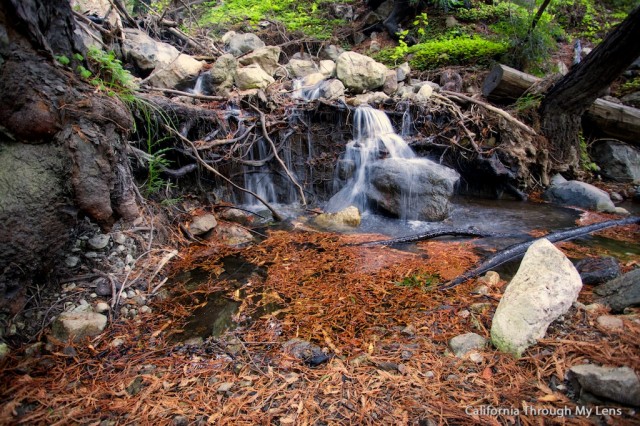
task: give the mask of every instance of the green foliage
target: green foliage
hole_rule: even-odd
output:
[[[462,8],[455,10],[455,16],[462,21],[492,23],[508,18],[517,6],[509,2],[493,2],[492,4],[488,4],[481,2],[468,9]]]
[[[55,59],[61,64],[65,66],[67,66],[69,65],[71,61],[70,60],[67,56],[61,55],[59,56],[55,56]]]
[[[597,2],[594,0],[556,0],[550,4],[549,10],[555,17],[558,23],[567,30],[573,32],[575,36],[596,42],[600,41],[612,27],[616,25],[623,20],[631,9],[640,4],[637,0],[617,0],[610,1],[608,6],[602,2]]]
[[[585,139],[581,131],[579,135],[580,160],[580,166],[585,170],[591,172],[596,172],[600,170],[600,169],[592,160],[588,152],[588,147]]]
[[[635,92],[640,91],[640,77],[635,77],[635,78],[621,85],[619,89],[620,95],[621,96],[623,96],[627,94]]]
[[[521,114],[529,112],[538,110],[538,109],[543,98],[543,94],[525,94],[516,100],[515,105],[514,105],[517,112]]]
[[[548,61],[557,47],[556,39],[567,37],[560,27],[555,24],[551,16],[544,13],[534,30],[530,31],[533,15],[520,8],[507,19],[501,21],[491,26],[494,31],[510,42],[509,50],[503,59],[507,64],[534,74],[540,75],[550,71]]]
[[[101,90],[105,91],[110,95],[118,95],[126,101],[132,99],[135,88],[132,75],[122,67],[122,63],[116,56],[114,52],[105,52],[92,46],[87,53],[87,61],[90,68],[94,71],[95,77],[90,81]],[[92,75],[90,73],[82,78],[88,78]]]
[[[404,278],[400,281],[395,283],[398,287],[413,288],[417,288],[421,289],[425,291],[436,286],[441,283],[441,278],[439,274],[420,273],[422,274],[419,274],[408,276]]]
[[[489,40],[478,36],[464,36],[448,39],[436,40],[418,44],[409,48],[409,53],[414,54],[410,62],[413,69],[423,70],[430,69],[445,65],[489,62],[492,59],[506,52],[508,45],[503,42]]]
[[[291,0],[226,0],[222,2],[210,2],[205,5],[208,9],[201,20],[201,24],[215,24],[222,27],[240,23],[248,23],[251,27],[263,20],[273,20],[280,21],[288,31],[300,31],[309,36],[320,39],[328,39],[336,27],[347,23],[342,19],[336,19],[330,16],[328,7],[332,3],[350,3],[345,1],[331,0],[316,0],[310,3]]]

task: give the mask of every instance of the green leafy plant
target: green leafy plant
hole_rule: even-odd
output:
[[[124,69],[121,62],[116,56],[114,52],[106,52],[91,46],[87,53],[87,61],[90,67],[94,72],[95,76],[90,82],[96,86],[111,95],[117,95],[126,101],[130,100],[134,97],[133,93],[136,87],[133,81],[133,77],[128,71]],[[88,78],[92,75],[90,74],[84,78]]]
[[[68,57],[64,55],[59,55],[61,56],[55,56],[55,59],[62,65],[67,66],[69,65],[71,61]]]
[[[588,146],[586,141],[582,133],[580,133],[579,136],[580,160],[580,166],[585,170],[591,172],[596,172],[600,170],[600,169],[592,160],[588,152]]]
[[[441,282],[441,278],[439,274],[420,273],[422,274],[419,274],[408,276],[397,282],[395,284],[400,287],[411,288],[417,288],[421,289],[425,291],[436,286]]]
[[[436,40],[418,44],[409,48],[409,53],[414,54],[410,62],[412,68],[420,70],[430,69],[445,65],[458,64],[465,64],[483,62],[488,62],[494,58],[507,52],[508,45],[504,42],[488,40],[479,36],[468,36],[464,35],[457,38]]]

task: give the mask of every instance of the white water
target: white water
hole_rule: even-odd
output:
[[[266,163],[259,166],[244,165],[243,169],[244,181],[244,187],[249,190],[255,193],[267,202],[271,204],[277,202],[277,198],[276,191],[269,167]],[[270,149],[264,139],[258,139],[247,152],[246,159],[250,161],[260,161],[264,160],[268,157]],[[249,206],[258,205],[263,206],[250,194],[244,192],[244,204]]]
[[[405,141],[397,135],[385,111],[377,110],[367,105],[362,105],[356,109],[354,117],[354,139],[347,144],[342,163],[354,164],[354,171],[352,176],[342,188],[330,199],[325,209],[330,212],[337,212],[351,205],[358,207],[361,211],[365,210],[366,204],[367,168],[373,162],[384,157],[404,159],[412,159],[416,157],[414,153]]]
[[[202,95],[203,93],[204,79],[204,74],[200,74],[197,79],[193,89],[190,90],[191,93],[197,95]]]
[[[322,92],[321,87],[325,80],[323,80],[311,85],[304,85],[304,79],[297,79],[293,81],[293,89],[292,98],[302,100],[308,102],[315,100],[321,97]]]

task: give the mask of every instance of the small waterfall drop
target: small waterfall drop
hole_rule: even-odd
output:
[[[247,153],[247,163],[253,163],[256,165],[243,165],[244,187],[258,195],[268,203],[276,203],[277,199],[276,190],[267,161],[270,149],[267,143],[264,139],[259,139],[253,145]],[[244,192],[244,204],[251,206],[256,205],[263,206],[250,194]]]
[[[395,131],[388,117],[384,111],[378,110],[363,104],[356,109],[354,117],[354,139],[346,145],[346,151],[339,166],[338,175],[350,174],[346,184],[330,199],[325,209],[329,212],[337,212],[351,205],[358,207],[362,211],[366,209],[366,191],[368,180],[368,167],[377,160],[384,157],[395,159],[404,159],[409,160],[417,157],[408,145]],[[334,185],[339,185],[339,181],[335,180]]]
[[[204,78],[205,73],[201,73],[198,77],[195,84],[193,89],[190,90],[191,93],[197,95],[203,95],[204,93],[204,82],[205,76]]]
[[[308,102],[315,100],[321,97],[322,93],[322,87],[324,80],[318,82],[313,84],[305,84],[305,79],[297,79],[293,81],[293,89],[292,98],[302,100]]]

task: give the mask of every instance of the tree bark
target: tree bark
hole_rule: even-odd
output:
[[[637,6],[623,22],[610,32],[607,36],[582,62],[578,64],[562,79],[548,91],[540,107],[541,125],[543,132],[550,142],[550,153],[556,170],[569,170],[577,167],[579,163],[579,136],[581,125],[580,117],[589,107],[620,74],[631,65],[640,54],[640,6]]]
[[[493,67],[483,83],[482,93],[484,97],[493,102],[500,103],[509,103],[513,102],[523,95],[529,88],[542,79],[502,64],[498,64]]]
[[[129,166],[124,151],[125,136],[132,125],[131,114],[117,98],[101,94],[72,71],[59,65],[54,58],[63,55],[71,59],[74,53],[83,54],[84,48],[75,37],[72,10],[67,0],[11,0],[0,3],[0,190],[0,309],[9,296],[19,296],[26,285],[34,281],[46,281],[69,239],[79,214],[90,217],[106,230],[120,217],[130,221],[139,214]],[[15,298],[9,304],[14,312],[18,303]]]

